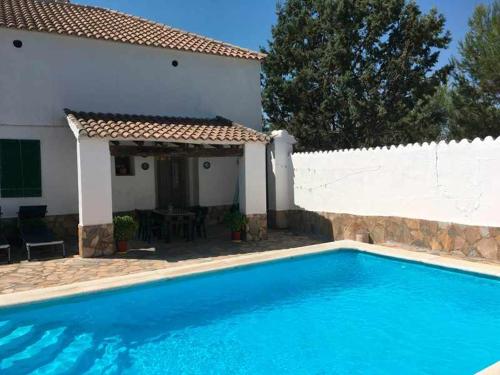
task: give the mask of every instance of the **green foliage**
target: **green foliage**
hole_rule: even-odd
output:
[[[247,222],[247,218],[240,212],[236,210],[230,210],[232,211],[226,213],[224,217],[224,222],[229,228],[232,232],[240,232],[244,230]]]
[[[114,227],[114,236],[116,240],[121,241],[127,241],[134,238],[138,228],[138,224],[132,216],[124,215],[126,216],[118,216],[114,217],[113,221]]]
[[[496,137],[500,136],[500,0],[495,0],[490,6],[479,5],[469,20],[469,30],[460,45],[459,51],[461,56],[460,60],[455,60],[456,69],[451,94],[452,105],[450,113],[450,138],[470,138],[491,136]]]
[[[451,67],[447,65],[440,69],[434,69],[439,56],[439,50],[448,46],[450,40],[449,33],[444,31],[444,17],[433,10],[424,15],[415,3],[402,0],[288,0],[277,8],[278,20],[272,31],[273,38],[264,52],[268,54],[263,66],[263,105],[271,126],[278,129],[286,129],[298,139],[300,149],[326,149],[370,146],[431,140],[440,137],[443,112],[430,104],[437,89],[446,79]]]

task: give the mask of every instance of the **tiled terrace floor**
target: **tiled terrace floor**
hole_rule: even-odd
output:
[[[4,294],[72,283],[166,268],[181,264],[198,263],[218,258],[228,258],[240,254],[305,246],[322,242],[317,239],[302,235],[298,236],[286,231],[277,231],[271,230],[267,240],[256,242],[248,242],[234,243],[228,240],[228,235],[217,230],[207,239],[199,239],[192,242],[178,241],[167,244],[161,242],[153,245],[137,242],[131,244],[131,248],[143,250],[132,250],[123,255],[116,255],[106,258],[84,258],[74,255],[67,258],[28,262],[24,261],[12,264],[0,265],[0,294]],[[74,244],[71,251],[75,252]]]

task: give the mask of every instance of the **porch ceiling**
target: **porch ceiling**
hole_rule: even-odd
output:
[[[69,125],[77,137],[102,138],[117,141],[147,141],[200,144],[223,144],[236,145],[251,142],[267,143],[270,138],[266,135],[219,116],[209,119],[138,115],[80,112],[65,109]]]

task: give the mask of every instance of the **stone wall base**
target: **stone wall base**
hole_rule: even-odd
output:
[[[270,228],[280,229],[284,229],[288,228],[288,211],[269,210],[268,213],[268,224]]]
[[[224,222],[224,217],[226,213],[230,211],[231,207],[231,205],[222,205],[218,206],[208,206],[208,211],[206,219],[207,224],[211,225],[216,224],[220,224]]]
[[[100,225],[92,225],[84,226],[78,225],[79,253],[81,257],[94,257],[110,255],[115,252],[115,244],[113,236],[113,224],[104,224]]]
[[[245,240],[250,241],[255,241],[260,240],[267,239],[267,214],[250,214],[246,215],[247,221],[245,235]]]
[[[394,242],[452,254],[473,257],[480,257],[491,260],[500,260],[500,228],[464,225],[453,223],[396,217],[366,216],[321,212],[314,212],[299,210],[288,211],[288,220],[289,228],[297,232],[305,232],[323,236],[326,240],[340,240],[345,239],[356,240],[356,234],[367,232],[369,241],[373,243],[381,243]]]
[[[47,225],[54,233],[56,237],[67,240],[68,239],[73,239],[77,238],[78,234],[78,228],[79,218],[78,214],[68,214],[66,215],[54,215],[46,216],[44,220]],[[16,229],[18,225],[17,218],[1,218],[1,223],[8,232],[13,232],[12,235],[16,235]]]
[[[78,232],[79,214],[69,214],[67,215],[61,215],[47,216],[45,219],[47,224],[53,231],[58,237],[65,238],[75,238],[78,236]]]

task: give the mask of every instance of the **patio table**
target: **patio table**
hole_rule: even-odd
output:
[[[176,208],[172,209],[157,209],[152,212],[163,217],[164,219],[164,224],[167,230],[167,242],[171,241],[170,240],[170,235],[172,232],[173,225],[177,223],[182,224],[187,224],[186,240],[192,240],[193,236],[192,234],[193,222],[195,218],[195,213],[184,209]]]

